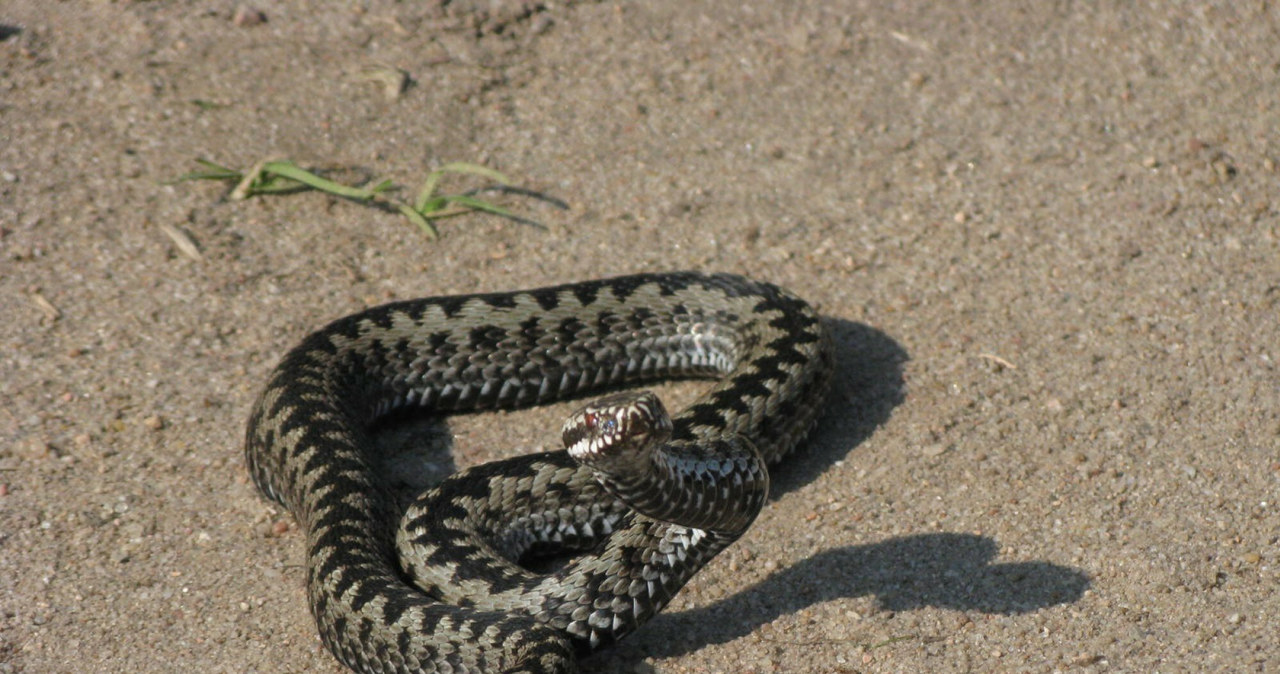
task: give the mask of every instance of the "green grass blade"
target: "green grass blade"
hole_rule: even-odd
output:
[[[428,238],[434,241],[438,239],[439,233],[435,226],[425,217],[407,204],[397,204],[397,209],[422,231]]]
[[[497,171],[480,165],[464,162],[451,162],[436,170],[429,173],[420,190],[414,205],[419,212],[426,212],[440,181],[446,174],[455,173],[475,175],[489,179],[503,185],[508,185],[512,181],[503,174]]]
[[[429,174],[415,203],[410,205],[386,193],[398,189],[392,180],[386,178],[367,187],[354,187],[329,180],[299,166],[291,159],[261,160],[246,172],[241,172],[198,157],[195,162],[202,168],[178,177],[168,184],[194,180],[212,180],[233,181],[237,183],[230,195],[230,199],[243,199],[253,196],[284,193],[306,189],[313,189],[340,197],[362,202],[374,202],[383,208],[393,208],[405,216],[433,241],[439,238],[439,232],[432,221],[478,211],[490,213],[521,223],[545,229],[540,223],[521,217],[496,204],[476,198],[471,194],[488,190],[510,190],[510,180],[500,172],[479,165],[462,162],[449,163]],[[501,185],[473,190],[463,194],[435,195],[435,191],[443,177],[451,173],[464,173],[489,179]]]
[[[298,181],[278,175],[263,173],[248,186],[246,196],[250,196],[270,194],[277,194],[295,191],[308,187]]]
[[[384,179],[384,180],[376,184],[372,187],[368,188],[370,192],[376,195],[380,195],[391,190],[395,189],[395,183],[390,179]]]
[[[204,159],[195,159],[196,162],[205,168],[187,173],[163,184],[176,184],[187,181],[198,180],[212,180],[239,181],[244,176],[239,172]]]
[[[262,166],[263,173],[272,173],[298,182],[318,190],[347,198],[364,201],[371,200],[376,196],[377,192],[368,189],[351,187],[326,179],[299,167],[290,160],[265,162]]]
[[[446,206],[448,201],[447,197],[434,197],[415,205],[414,210],[428,217],[433,213],[438,212]]]
[[[430,204],[434,203],[433,196],[437,186],[444,173],[438,170],[429,173],[422,186],[414,203],[415,210],[422,212],[428,212],[434,210],[438,210],[439,206],[431,207]]]

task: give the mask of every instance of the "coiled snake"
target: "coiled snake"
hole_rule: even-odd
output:
[[[745,531],[763,504],[768,485],[767,466],[788,454],[812,427],[831,375],[830,340],[811,306],[776,286],[736,276],[681,272],[630,276],[524,291],[431,298],[388,304],[337,320],[304,340],[277,365],[251,416],[246,439],[246,462],[260,490],[292,511],[306,535],[307,585],[311,608],[326,646],[351,669],[364,672],[562,672],[576,669],[575,653],[615,641],[658,612],[698,569]],[[720,375],[721,379],[693,405],[670,419],[652,394],[617,393],[588,404],[569,419],[563,432],[568,449],[484,464],[451,476],[412,505],[402,518],[369,450],[371,424],[395,409],[416,405],[435,413],[521,407],[656,378]],[[539,556],[577,552],[579,556],[553,573],[533,573],[518,563]]]

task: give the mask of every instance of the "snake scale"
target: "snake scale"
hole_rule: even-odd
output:
[[[576,654],[617,640],[659,611],[697,570],[745,531],[762,506],[768,487],[768,468],[792,451],[812,427],[830,382],[831,341],[811,306],[777,286],[733,275],[675,272],[637,275],[522,291],[429,298],[386,304],[337,320],[307,337],[276,366],[248,421],[246,463],[261,492],[290,509],[305,533],[307,596],[323,642],[340,661],[360,672],[567,672],[576,670]],[[402,512],[372,454],[372,426],[393,411],[416,406],[434,414],[515,408],[671,377],[720,377],[693,405],[670,418],[650,393],[614,393],[583,406],[562,429],[567,450],[527,455],[480,465],[449,477]],[[521,564],[547,555],[576,556],[556,570],[537,574]]]

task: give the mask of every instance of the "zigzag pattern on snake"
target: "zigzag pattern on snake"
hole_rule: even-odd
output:
[[[576,653],[618,640],[659,611],[697,570],[744,532],[764,502],[770,466],[788,454],[811,429],[825,394],[832,370],[829,337],[811,306],[776,286],[736,276],[681,272],[638,275],[523,291],[431,298],[388,304],[337,320],[306,338],[278,364],[252,413],[246,435],[246,462],[259,489],[291,511],[305,532],[308,599],[323,641],[340,661],[360,672],[573,672]],[[435,414],[519,407],[671,377],[721,377],[696,403],[669,419],[651,394],[618,394],[586,406],[566,423],[565,440],[575,450],[529,455],[478,466],[451,476],[412,505],[402,520],[384,477],[372,466],[370,426],[392,411],[415,405]],[[553,573],[533,573],[519,563],[537,556],[580,552],[579,557]]]

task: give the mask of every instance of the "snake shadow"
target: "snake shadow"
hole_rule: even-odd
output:
[[[649,657],[672,657],[694,652],[710,644],[726,643],[745,636],[780,617],[828,601],[874,595],[880,610],[898,612],[928,607],[993,614],[1016,615],[1078,600],[1091,583],[1086,573],[1048,562],[991,563],[998,553],[999,543],[988,537],[962,533],[933,533],[889,539],[878,543],[830,549],[776,572],[748,589],[701,608],[661,614],[619,646],[615,654],[598,654],[591,660],[611,658],[637,662]],[[587,660],[583,669],[591,672],[591,661]]]
[[[749,634],[781,616],[832,600],[874,596],[880,609],[897,612],[930,607],[1004,615],[1019,614],[1078,600],[1091,582],[1084,572],[1048,562],[992,563],[1001,547],[994,538],[964,533],[929,533],[825,550],[790,567],[775,572],[751,587],[702,608],[661,614],[613,650],[594,655],[583,662],[586,671],[620,662],[638,665],[645,657],[676,657],[712,644],[726,643]],[[827,408],[806,447],[775,472],[770,497],[775,499],[812,482],[855,449],[889,420],[894,409],[905,401],[904,365],[910,358],[903,348],[883,332],[856,322],[828,318],[835,345],[836,370]]]

